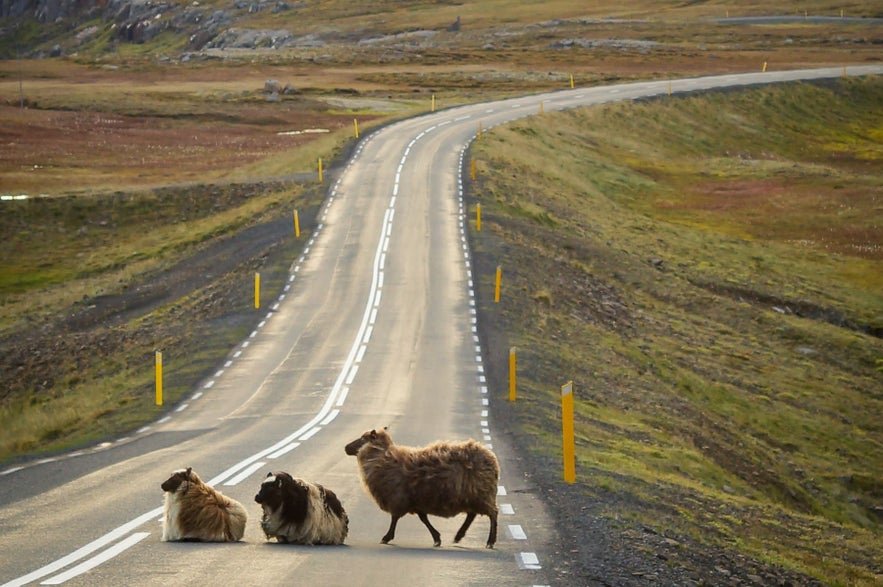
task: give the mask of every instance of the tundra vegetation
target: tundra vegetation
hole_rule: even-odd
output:
[[[883,448],[883,264],[881,113],[882,79],[873,78],[741,90],[610,105],[544,115],[488,132],[472,149],[481,171],[470,195],[482,205],[482,230],[472,234],[490,376],[497,398],[508,397],[508,348],[517,347],[517,400],[498,406],[522,434],[513,435],[521,449],[546,462],[561,449],[559,385],[574,380],[578,484],[572,490],[610,517],[625,517],[662,531],[736,549],[831,584],[874,584],[880,578]],[[502,266],[502,300],[494,304],[495,266]],[[545,472],[561,479],[560,469],[550,465]]]
[[[265,300],[276,296],[311,229],[325,188],[314,180],[319,156],[329,171],[352,144],[354,118],[365,133],[377,124],[426,110],[435,95],[438,107],[567,87],[571,74],[578,86],[679,76],[868,63],[879,60],[879,23],[838,21],[838,17],[882,17],[879,2],[804,1],[707,3],[634,0],[617,4],[563,0],[492,0],[459,2],[318,0],[298,3],[255,2],[262,10],[233,9],[218,0],[161,3],[160,35],[130,43],[120,37],[115,15],[90,12],[42,23],[29,17],[0,20],[0,195],[30,198],[0,202],[0,459],[7,463],[121,436],[160,416],[215,368],[259,320],[252,308],[253,273],[260,270]],[[470,195],[482,202],[487,225],[472,243],[483,271],[478,294],[496,404],[492,413],[509,419],[516,434],[544,440],[524,447],[544,488],[558,488],[557,388],[569,378],[577,385],[578,483],[564,490],[613,519],[756,557],[834,584],[875,584],[881,573],[881,288],[880,82],[872,79],[751,89],[543,115],[484,134],[474,151],[480,170]],[[193,45],[192,11],[226,15],[228,28],[290,31],[291,42],[240,47],[220,28],[217,47]],[[520,400],[506,403],[502,352],[519,347]],[[153,350],[165,353],[165,406],[153,402]],[[488,279],[497,263],[505,267],[502,303],[487,304]],[[771,15],[836,17],[748,24],[711,19]],[[303,239],[292,238],[291,210],[299,209]],[[293,91],[268,92],[268,79]]]

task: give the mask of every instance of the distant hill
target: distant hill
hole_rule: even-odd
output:
[[[281,1],[240,0],[222,9],[196,1],[185,3],[143,0],[0,0],[0,58],[29,57],[55,57],[77,53],[98,54],[111,51],[122,45],[151,43],[164,52],[179,55],[211,48],[215,49],[236,48],[241,49],[280,48],[296,42],[295,36],[285,29],[237,28],[236,24],[262,14],[276,14],[293,10],[298,6]]]

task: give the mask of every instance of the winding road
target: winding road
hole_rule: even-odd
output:
[[[883,73],[883,65],[715,76],[575,89],[449,109],[398,122],[362,138],[351,159],[332,182],[315,233],[294,265],[285,292],[267,308],[260,324],[231,354],[215,374],[181,402],[170,415],[122,439],[87,450],[0,471],[0,583],[2,587],[35,584],[98,585],[257,584],[512,585],[547,585],[556,532],[541,502],[508,447],[489,425],[489,404],[480,346],[466,227],[470,211],[464,206],[462,183],[466,150],[479,131],[544,111],[722,87]],[[450,543],[463,517],[432,521],[442,533],[442,548],[433,548],[430,536],[414,515],[402,519],[392,544],[379,544],[390,520],[362,490],[355,459],[344,454],[343,446],[369,428],[388,426],[398,444],[421,445],[437,439],[481,439],[499,455],[503,471],[498,499],[501,509],[498,547],[485,550],[488,520],[479,516],[460,545]],[[267,472],[280,470],[324,484],[338,494],[350,517],[350,534],[344,547],[302,547],[267,543],[259,527],[260,510],[253,498]],[[246,507],[251,515],[243,542],[234,544],[161,543],[161,482],[175,469],[187,466]]]

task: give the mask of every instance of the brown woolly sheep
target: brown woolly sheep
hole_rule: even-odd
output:
[[[337,496],[330,490],[318,484],[295,478],[285,472],[268,473],[254,500],[261,505],[263,512],[261,526],[268,540],[275,536],[280,543],[335,545],[343,544],[348,532],[348,517]]]
[[[477,514],[486,515],[490,518],[490,528],[486,548],[493,548],[496,540],[498,510],[496,502],[499,474],[499,464],[494,454],[481,444],[473,440],[462,442],[438,442],[423,448],[416,448],[394,445],[387,429],[369,431],[345,446],[346,454],[357,457],[364,486],[380,508],[391,515],[391,523],[381,542],[385,544],[394,538],[397,521],[406,514],[416,514],[429,531],[436,547],[441,545],[440,533],[430,524],[427,515],[434,515],[449,518],[464,512],[468,515],[453,539],[455,543],[461,541]]]
[[[246,509],[237,501],[222,494],[203,482],[197,474],[188,467],[174,472],[161,486],[165,494],[162,541],[184,541],[233,542],[241,540],[244,534],[247,517]]]

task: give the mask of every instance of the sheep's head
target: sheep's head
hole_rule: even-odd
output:
[[[198,476],[193,472],[191,467],[174,471],[170,477],[166,481],[161,484],[161,489],[165,492],[175,493],[183,484],[198,480]]]
[[[346,445],[345,450],[346,454],[352,456],[357,455],[363,446],[368,445],[386,449],[392,444],[392,440],[388,432],[386,427],[381,430],[371,430],[361,435],[360,437]]]
[[[294,478],[286,472],[270,472],[262,483],[259,491],[255,496],[255,501],[269,511],[275,511],[284,506],[292,520],[301,524],[306,518],[308,510],[308,504],[309,490],[302,480]]]

